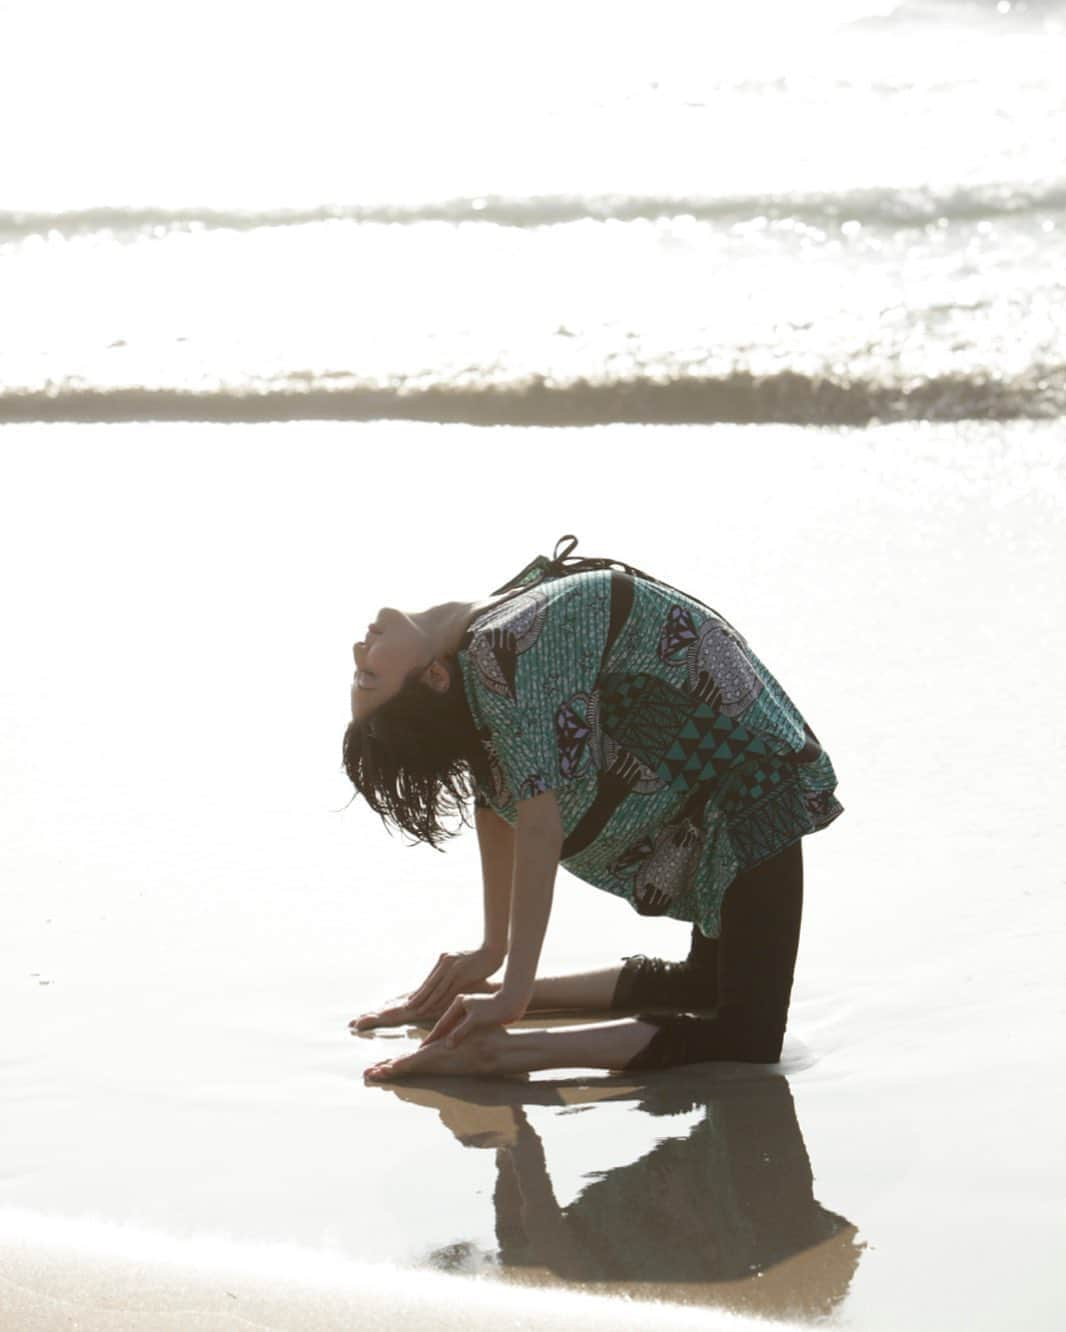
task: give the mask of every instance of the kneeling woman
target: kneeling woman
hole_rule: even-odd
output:
[[[801,838],[841,814],[831,760],[786,693],[735,629],[707,605],[621,562],[572,556],[576,538],[563,537],[550,561],[541,555],[483,602],[449,602],[412,616],[384,608],[356,647],[351,718],[343,743],[344,766],[353,784],[382,819],[435,846],[446,835],[439,816],[459,812],[472,797],[483,871],[484,940],[475,951],[443,954],[423,983],[400,1003],[353,1020],[355,1030],[436,1018],[421,1048],[367,1070],[378,1080],[418,1073],[510,1072],[571,1067],[642,1069],[709,1060],[777,1062],[785,1030],[802,910]],[[692,922],[690,955],[677,964],[635,955],[612,967],[572,977],[536,978],[559,863],[579,878],[628,900],[638,912]],[[506,1030],[532,1011],[553,1009],[630,1012],[638,1016],[570,1028]],[[502,982],[488,981],[506,960]]]

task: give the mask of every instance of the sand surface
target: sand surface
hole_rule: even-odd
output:
[[[780,427],[479,431],[461,426],[316,424],[265,426],[7,426],[0,436],[0,600],[5,646],[0,672],[3,927],[0,931],[0,1329],[442,1327],[648,1326],[652,1298],[655,1327],[745,1326],[758,1316],[866,1330],[1058,1328],[1066,1193],[1062,805],[1066,467],[1057,423],[812,431]],[[390,1088],[364,1086],[362,1068],[412,1039],[405,1030],[352,1038],[348,1018],[419,981],[439,951],[478,941],[477,845],[468,831],[443,854],[406,847],[349,798],[339,760],[353,640],[382,603],[407,609],[488,592],[566,531],[581,536],[581,552],[626,559],[718,606],[747,636],[811,720],[835,761],[846,816],[806,844],[806,912],[789,1036],[779,1069],[699,1068],[634,1079],[595,1073]],[[562,873],[543,969],[583,969],[635,951],[683,954],[684,927],[646,919]]]

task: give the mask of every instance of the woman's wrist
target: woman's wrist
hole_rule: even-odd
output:
[[[500,1019],[503,1024],[523,1019],[528,1009],[530,1000],[528,995],[524,998],[512,991],[508,991],[505,982],[494,993],[493,998],[499,1006],[501,1014]]]
[[[519,1016],[523,1015],[527,1010],[532,998],[533,986],[532,981],[527,982],[524,978],[510,977],[506,972],[497,992],[499,998],[502,1004]]]

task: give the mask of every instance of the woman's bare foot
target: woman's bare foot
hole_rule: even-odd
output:
[[[602,969],[568,976],[542,978],[535,981],[528,1012],[548,1012],[552,1010],[606,1012],[610,1009],[622,966],[617,964]],[[367,1012],[352,1020],[349,1025],[353,1032],[367,1031],[376,1028],[419,1022],[435,1022],[449,1005],[447,1000],[436,1004],[432,1010],[410,1005],[410,994],[390,1001],[377,1010]],[[463,993],[495,993],[500,987],[500,982],[485,981],[478,984],[464,984]]]
[[[502,1063],[509,1035],[503,1028],[476,1032],[454,1047],[446,1045],[442,1039],[418,1048],[408,1055],[382,1061],[369,1067],[365,1073],[365,1078],[373,1082],[417,1074],[432,1076],[461,1074],[480,1075],[503,1070]]]
[[[453,1048],[438,1040],[399,1058],[381,1061],[366,1069],[365,1079],[374,1082],[415,1075],[471,1075],[480,1076],[577,1067],[621,1069],[645,1046],[657,1030],[654,1025],[636,1020],[625,1020],[603,1024],[540,1030],[493,1028],[476,1032]]]

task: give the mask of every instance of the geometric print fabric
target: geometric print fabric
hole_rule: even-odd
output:
[[[688,789],[701,782],[720,781],[747,756],[769,757],[770,752],[764,740],[733,719],[703,703],[698,703],[663,756],[661,772],[674,789]]]
[[[808,756],[810,728],[780,684],[738,634],[736,647],[761,688],[753,703],[731,718],[689,687],[691,659],[700,642],[685,643],[677,631],[691,626],[687,641],[715,614],[700,603],[643,577],[633,577],[633,605],[600,673],[611,604],[611,573],[583,570],[542,584],[546,614],[539,638],[517,657],[514,697],[504,697],[485,686],[469,654],[461,649],[458,659],[468,703],[478,731],[490,735],[502,782],[498,790],[480,793],[513,826],[524,791],[554,790],[566,839],[595,806],[604,770],[625,771],[611,756],[611,745],[640,764],[647,776],[617,803],[600,833],[565,858],[565,867],[578,877],[636,905],[634,877],[617,873],[630,848],[668,847],[679,817],[692,817],[700,848],[664,915],[696,923],[708,938],[718,934],[722,898],[735,875],[833,821],[842,810],[835,796],[836,776],[824,748]]]

